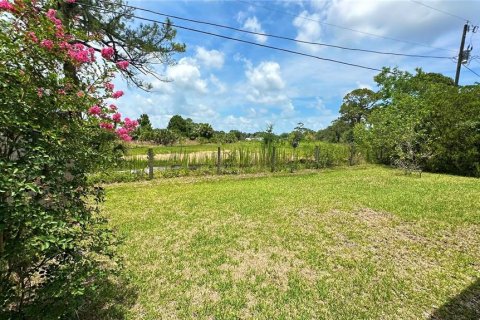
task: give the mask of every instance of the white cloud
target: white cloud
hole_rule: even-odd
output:
[[[326,22],[382,36],[410,41],[435,45],[436,39],[440,38],[460,24],[459,20],[449,17],[442,13],[420,5],[411,1],[380,1],[337,0],[328,2],[331,4],[325,10]],[[470,12],[478,11],[478,1],[465,1],[461,0],[449,1],[432,0],[427,3],[438,9],[468,18]],[[365,34],[335,28],[329,28],[334,32],[336,40],[361,43],[366,38],[378,41],[383,41]],[[393,41],[387,41],[391,44],[399,44]],[[413,45],[403,44],[409,48]],[[459,40],[455,39],[455,47]],[[457,32],[460,33],[461,26]]]
[[[297,33],[296,40],[311,42],[321,42],[321,34],[322,30],[319,22],[320,15],[316,13],[310,14],[306,11],[302,11],[293,21],[293,25],[297,28]],[[316,45],[304,44],[300,43],[299,46],[311,52],[318,52],[321,47]]]
[[[211,122],[211,119],[219,116],[218,114],[212,107],[199,103],[191,112],[189,115],[190,116],[195,120],[205,122]]]
[[[210,74],[209,80],[217,89],[216,94],[221,94],[225,92],[226,90],[226,85],[222,82],[215,76],[212,74]]]
[[[280,117],[284,118],[293,116],[295,112],[295,108],[291,100],[286,93],[286,83],[282,77],[280,65],[276,62],[270,61],[265,61],[256,66],[246,65],[245,77],[247,81],[243,90],[247,100],[256,104],[264,105],[272,107],[276,109],[280,112]],[[257,109],[250,109],[248,113],[255,116],[266,115],[266,111]]]
[[[280,67],[278,63],[270,61],[262,62],[261,61],[260,65],[254,68],[248,68],[245,73],[247,77],[248,82],[254,87],[263,91],[274,91],[283,89],[285,87],[285,83],[281,76]]]
[[[201,47],[197,47],[196,49],[196,53],[195,58],[204,66],[208,68],[213,68],[220,69],[223,67],[224,61],[224,54],[221,52],[217,50],[206,50],[205,48]]]
[[[247,18],[244,23],[243,28],[249,31],[254,32],[261,33],[265,33],[265,32],[262,28],[261,24],[256,17],[257,16],[252,16],[254,17]],[[253,35],[256,40],[256,41],[263,44],[268,40],[267,36],[261,35]]]
[[[208,93],[207,82],[201,78],[201,74],[198,66],[195,59],[187,58],[183,58],[179,60],[178,64],[171,66],[167,68],[166,76],[174,82],[174,87],[179,87],[185,89],[192,89],[200,93]]]

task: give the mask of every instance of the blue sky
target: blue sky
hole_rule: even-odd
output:
[[[376,72],[290,54],[178,29],[177,41],[187,44],[186,52],[175,56],[177,64],[173,66],[157,66],[158,74],[171,82],[162,82],[152,78],[146,78],[154,85],[150,94],[132,87],[128,88],[123,81],[117,80],[117,87],[124,89],[127,94],[117,103],[124,116],[135,118],[146,112],[155,127],[164,128],[172,115],[179,114],[199,122],[208,122],[217,130],[237,129],[248,132],[262,131],[271,122],[276,132],[289,132],[301,121],[309,128],[316,130],[326,127],[336,117],[344,95],[353,89],[364,87],[375,89],[373,78]],[[412,1],[332,0],[310,1],[154,1],[136,0],[127,2],[132,5],[182,17],[207,21],[243,29],[304,40],[372,50],[453,57],[457,55],[464,20],[428,8]],[[268,45],[376,68],[389,66],[411,71],[420,66],[427,72],[438,72],[454,78],[456,62],[451,59],[428,59],[370,54],[304,44],[248,34],[171,19],[176,24]],[[479,24],[480,1],[427,1],[423,3]],[[480,32],[468,34],[466,43],[475,46],[472,55],[480,56]],[[480,78],[463,67],[460,84],[472,84]],[[469,68],[480,74],[480,59],[469,63]],[[164,20],[164,17],[137,11],[138,16]],[[332,24],[385,37],[376,37],[332,26]],[[424,44],[424,46],[385,39],[392,38]]]

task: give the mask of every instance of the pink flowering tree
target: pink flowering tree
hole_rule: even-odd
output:
[[[98,19],[98,14],[83,8],[74,0],[43,1],[25,0],[0,0],[0,132],[0,318],[39,319],[71,318],[89,309],[89,304],[102,294],[100,285],[110,279],[116,267],[114,251],[116,241],[98,210],[98,205],[103,199],[102,189],[88,184],[87,175],[112,163],[118,156],[118,140],[131,140],[130,135],[137,125],[136,121],[122,117],[113,101],[122,97],[124,93],[116,89],[112,83],[115,76],[121,74],[135,82],[136,73],[130,69],[142,66],[141,53],[129,60],[128,47],[122,48],[114,37],[113,42],[105,41],[115,32],[114,25],[105,34],[100,27],[87,32],[81,27]],[[118,31],[121,39],[124,31]]]

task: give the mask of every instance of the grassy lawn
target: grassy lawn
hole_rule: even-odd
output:
[[[298,174],[181,178],[107,186],[107,201],[103,207],[113,223],[125,237],[125,243],[121,250],[125,256],[128,273],[139,294],[136,303],[127,311],[131,319],[215,318],[220,319],[254,318],[259,319],[479,319],[480,312],[480,181],[476,179],[441,175],[403,176],[395,170],[369,166]]]

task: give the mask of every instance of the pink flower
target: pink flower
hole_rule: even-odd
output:
[[[65,0],[66,3],[72,4],[76,2],[76,0]]]
[[[111,82],[106,82],[104,85],[106,90],[109,91],[113,91],[114,87],[114,84],[110,83]]]
[[[102,57],[108,60],[109,60],[113,57],[114,53],[114,49],[111,47],[104,47],[106,48],[102,48],[101,53]]]
[[[121,135],[120,138],[125,141],[130,142],[128,141],[132,141],[132,137],[128,135]]]
[[[136,120],[132,120],[128,118],[125,118],[124,121],[124,128],[129,132],[133,130],[137,127],[138,123]]]
[[[120,135],[126,135],[130,132],[127,129],[122,127],[123,128],[118,128],[116,131],[117,134]]]
[[[127,129],[123,128],[120,128],[116,130],[116,133],[119,138],[125,141],[130,141],[133,139],[128,135],[129,131]]]
[[[88,111],[89,114],[94,115],[98,115],[100,114],[102,110],[101,109],[98,105],[93,105],[95,106],[90,107]]]
[[[42,88],[38,88],[37,91],[37,96],[41,98],[42,96],[43,98],[43,93],[44,89]]]
[[[126,70],[128,68],[129,64],[129,62],[127,61],[118,61],[120,62],[116,62],[118,63],[116,64],[118,68],[122,70]]]
[[[53,45],[54,45],[52,40],[46,39],[41,41],[40,46],[45,48],[49,50],[53,49]]]
[[[82,91],[78,91],[76,94],[78,98],[81,98],[85,96],[85,93]]]
[[[125,141],[131,141],[132,139],[129,135],[129,130],[128,130],[125,128],[120,128],[116,130],[116,133],[119,138]]]
[[[37,43],[38,41],[38,39],[35,33],[33,32],[28,32],[27,35],[29,39],[33,42]]]
[[[75,43],[74,45],[69,48],[69,52],[68,53],[71,58],[75,61],[79,63],[85,63],[92,62],[95,60],[94,53],[94,49],[92,48],[88,48],[82,44],[80,43]]]
[[[121,120],[121,114],[117,112],[118,113],[116,113],[112,115],[112,119],[115,123],[119,123]]]
[[[69,49],[71,46],[68,42],[64,41],[62,41],[59,43],[59,47],[62,49]]]
[[[58,94],[63,95],[67,94],[66,93],[64,89],[59,89],[58,92]]]
[[[120,90],[118,91],[117,91],[112,94],[112,98],[116,99],[119,98],[124,95],[124,92]]]
[[[102,128],[108,130],[113,130],[114,126],[112,123],[102,122],[100,124],[101,129]]]
[[[0,0],[0,10],[4,10],[14,12],[15,10],[14,6],[7,0]]]
[[[64,35],[63,26],[61,25],[57,25],[56,28],[57,32],[56,30],[55,36],[60,39],[61,38],[63,38],[65,34]]]
[[[46,15],[51,21],[54,18],[56,18],[56,15],[57,11],[53,9],[49,9],[46,14]]]
[[[117,106],[116,106],[113,104],[112,104],[109,106],[110,110],[115,111],[118,109]]]

